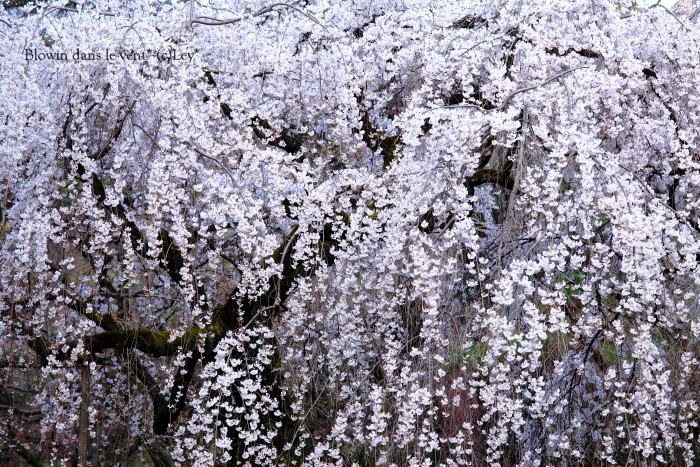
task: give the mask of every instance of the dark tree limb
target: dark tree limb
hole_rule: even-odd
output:
[[[266,120],[258,117],[254,117],[251,123],[253,131],[256,137],[264,141],[268,144],[279,148],[291,154],[295,154],[301,150],[302,142],[301,138],[288,132],[275,130]]]
[[[547,54],[560,56],[564,56],[568,55],[572,53],[588,58],[599,58],[603,56],[601,54],[590,49],[582,48],[576,49],[571,47],[563,51],[555,47],[547,48],[544,50]]]
[[[469,184],[473,187],[489,183],[498,185],[509,190],[513,190],[514,178],[510,171],[511,165],[507,165],[502,170],[494,169],[479,169],[470,177],[468,179]]]
[[[50,465],[42,461],[39,457],[35,455],[22,445],[20,444],[13,444],[12,448],[24,461],[32,467],[47,467]]]
[[[134,348],[152,357],[171,357],[177,355],[181,350],[188,351],[194,349],[198,338],[202,330],[196,327],[186,329],[183,335],[170,341],[173,331],[158,331],[144,328],[132,330],[128,329],[107,331],[84,338],[85,345],[91,357],[108,349],[114,349],[120,354],[124,354],[128,350]]]

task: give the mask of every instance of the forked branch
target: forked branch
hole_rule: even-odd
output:
[[[283,7],[291,9],[311,20],[318,25],[326,29],[316,18],[293,5],[287,3],[279,2],[270,5],[248,15],[225,20],[219,20],[207,17],[201,17],[190,19],[186,26],[188,30],[194,24],[199,24],[213,26],[217,26],[235,24],[243,20],[248,17],[258,17],[271,12],[277,7]]]

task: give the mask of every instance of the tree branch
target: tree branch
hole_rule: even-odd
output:
[[[293,10],[306,17],[325,29],[327,28],[316,19],[316,18],[293,5],[285,3],[279,2],[263,8],[249,15],[251,17],[258,17],[271,12],[277,7],[285,7]],[[238,23],[248,16],[241,16],[241,17],[224,20],[218,20],[206,17],[200,17],[191,19],[187,22],[186,27],[188,30],[194,24],[199,24],[213,26],[218,26]]]
[[[513,98],[517,95],[546,85],[557,79],[581,69],[589,67],[587,66],[582,66],[563,71],[547,79],[541,83],[531,86],[523,88],[517,89],[508,95],[497,109],[498,110],[504,110]]]
[[[581,69],[588,68],[588,66],[582,66],[563,71],[553,76],[538,84],[522,88],[516,89],[507,96],[499,106],[492,109],[485,109],[479,105],[470,104],[448,105],[437,107],[430,110],[443,109],[473,108],[483,112],[488,112],[496,110],[505,110],[505,109],[513,98],[519,94],[545,86],[555,80]]]
[[[134,348],[152,357],[173,357],[181,351],[193,350],[202,331],[199,327],[185,329],[183,335],[170,341],[173,331],[159,331],[143,328],[134,330],[130,329],[108,331],[85,337],[84,342],[91,356],[109,349],[115,349],[121,355],[129,349]]]

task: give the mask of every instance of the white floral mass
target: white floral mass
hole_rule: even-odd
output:
[[[222,0],[4,0],[0,14],[0,465],[309,466],[457,466],[698,465],[700,402],[700,2],[638,2],[630,0],[294,0],[289,2]]]

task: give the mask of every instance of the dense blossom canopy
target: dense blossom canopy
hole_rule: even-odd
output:
[[[697,462],[700,400],[700,13],[692,8],[671,10],[659,4],[645,10],[629,0],[302,0],[286,2],[224,0],[160,1],[90,0],[35,2],[7,0],[0,11],[0,444],[3,459],[110,465],[139,458],[157,465],[553,465]]]

